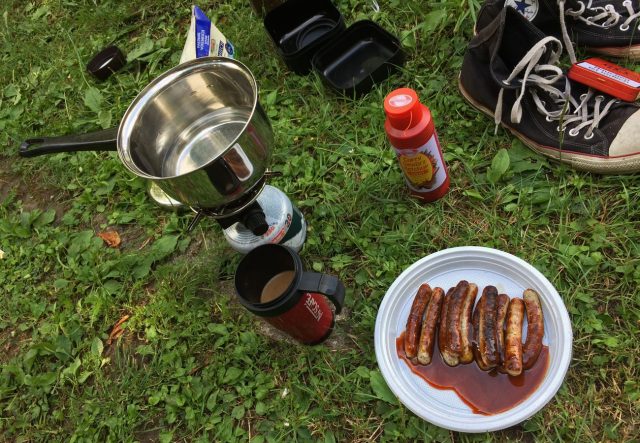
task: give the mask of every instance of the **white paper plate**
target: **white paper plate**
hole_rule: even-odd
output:
[[[398,277],[388,290],[380,306],[375,325],[375,342],[376,358],[382,374],[390,388],[403,404],[422,419],[441,427],[460,432],[483,432],[499,430],[515,425],[532,416],[553,398],[562,383],[570,363],[572,351],[572,328],[566,308],[556,289],[541,273],[528,263],[510,254],[494,249],[479,247],[459,247],[444,250],[425,257],[413,264]],[[453,390],[441,390],[434,388],[412,372],[396,353],[396,339],[404,331],[411,306],[419,286],[426,282],[432,287],[442,287],[445,291],[463,279],[478,284],[480,294],[486,285],[495,285],[500,293],[521,297],[525,288],[532,288],[540,294],[545,324],[543,343],[549,346],[549,367],[541,385],[524,401],[508,411],[490,416],[474,414]],[[526,337],[526,326],[522,332]]]

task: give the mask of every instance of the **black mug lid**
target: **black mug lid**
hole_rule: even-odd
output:
[[[123,67],[126,61],[125,57],[121,50],[116,46],[109,46],[98,53],[91,59],[87,65],[87,71],[92,75],[100,80],[105,80],[112,74]]]

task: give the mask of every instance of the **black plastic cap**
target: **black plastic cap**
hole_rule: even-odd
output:
[[[260,236],[266,233],[269,227],[264,213],[261,208],[258,207],[257,209],[252,209],[243,214],[242,222],[246,228],[250,230],[255,236]]]
[[[109,46],[101,51],[93,57],[87,66],[87,71],[99,80],[105,80],[112,74],[123,67],[126,62],[125,56],[119,48],[115,46]]]

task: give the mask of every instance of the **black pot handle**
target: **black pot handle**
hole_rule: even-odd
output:
[[[23,142],[18,150],[21,157],[33,157],[41,155],[65,152],[90,151],[117,151],[117,139],[118,127],[114,127],[107,129],[83,134],[54,137],[41,137],[28,139]]]
[[[304,272],[297,288],[299,291],[306,292],[319,293],[325,295],[335,306],[336,314],[340,313],[344,303],[345,293],[345,288],[342,282],[336,277],[331,275],[309,272]]]

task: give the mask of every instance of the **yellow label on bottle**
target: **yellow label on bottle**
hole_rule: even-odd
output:
[[[419,187],[425,185],[431,181],[433,177],[433,164],[427,155],[420,152],[414,155],[400,155],[399,160],[401,168],[412,185]]]

